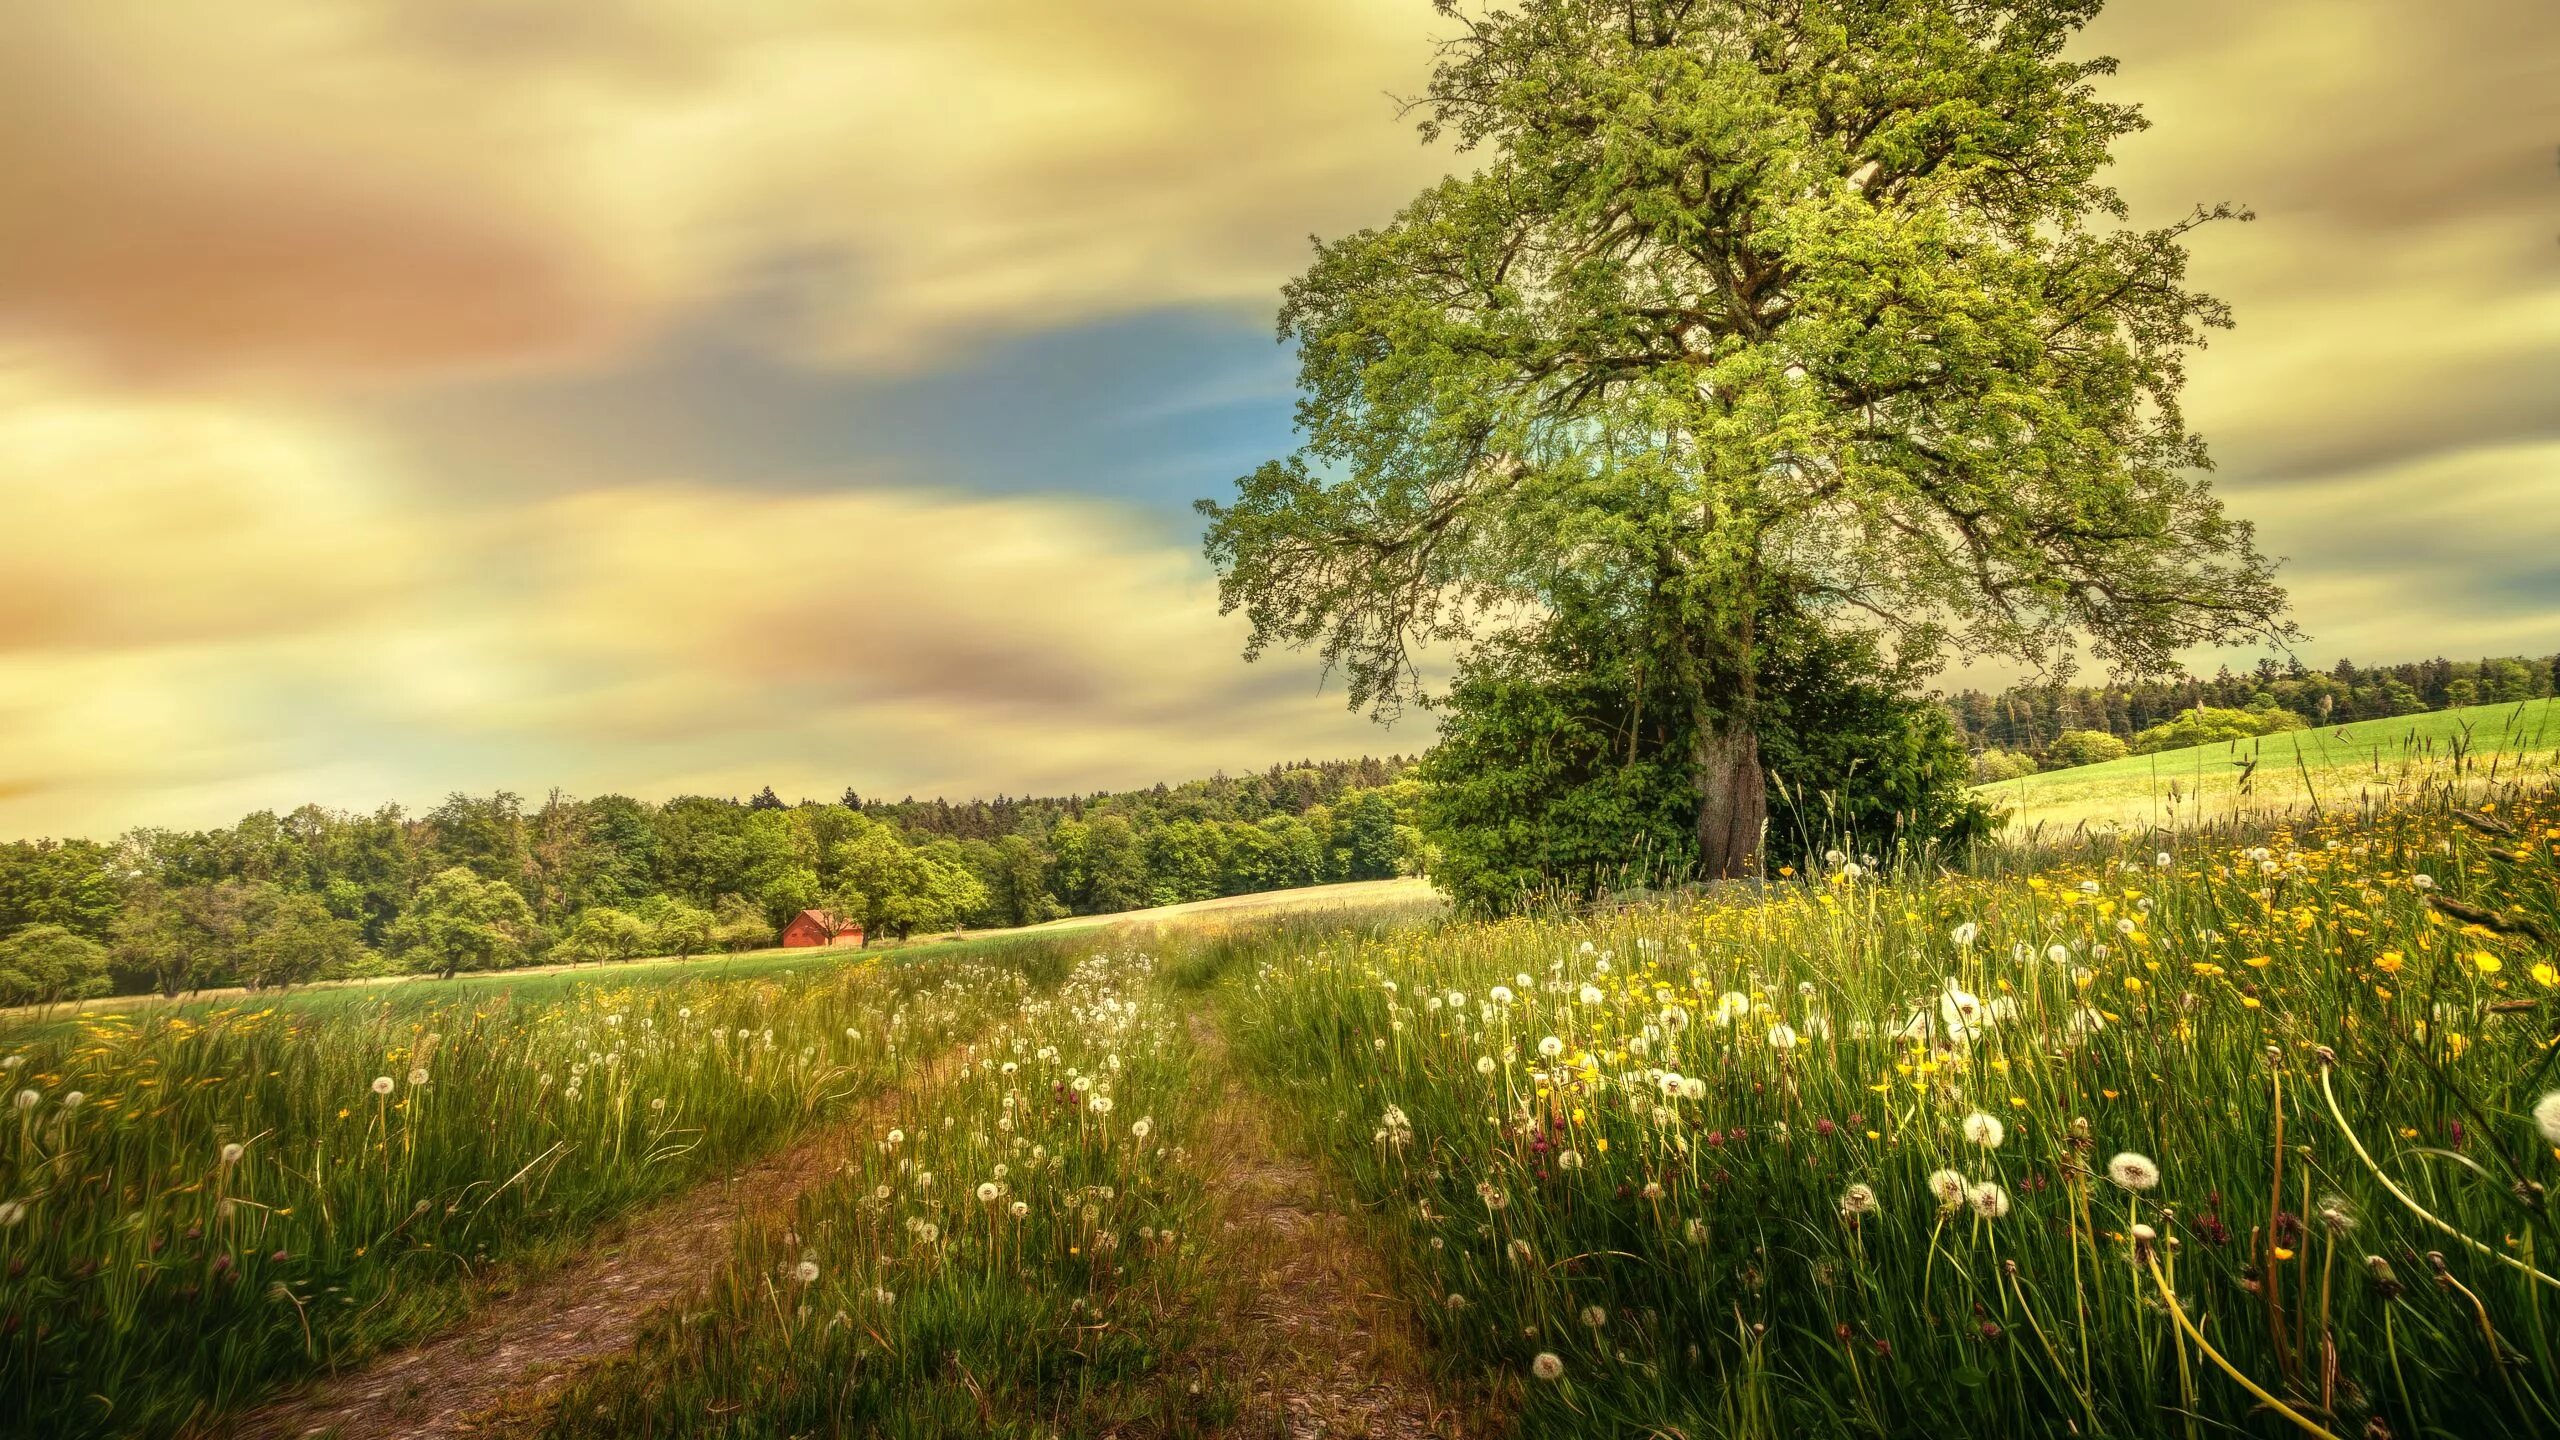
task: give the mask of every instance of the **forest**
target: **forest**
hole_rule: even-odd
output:
[[[224,829],[136,829],[112,840],[20,840],[0,845],[0,1004],[244,984],[254,988],[404,971],[440,973],[769,946],[794,913],[817,907],[862,923],[871,939],[994,926],[1415,871],[1419,865],[1411,761],[1395,757],[1299,763],[1128,792],[951,803],[941,799],[784,801],[768,787],[747,800],[691,795],[655,804],[625,796],[452,795],[429,811],[261,810]]]
[[[2282,712],[2309,726],[2340,724],[2478,704],[2507,703],[2553,695],[2556,656],[2512,656],[2460,661],[2445,658],[2362,667],[2345,658],[2326,670],[2268,658],[2241,672],[2224,667],[2209,679],[2190,675],[2095,685],[2021,685],[1993,693],[1965,688],[1947,700],[1969,750],[2031,760],[2030,770],[2114,758],[2108,753],[2084,753],[2085,735],[2113,737],[2131,751],[2171,746],[2137,744],[2142,736],[2192,710]],[[2200,743],[2183,736],[2164,732],[2162,742]]]

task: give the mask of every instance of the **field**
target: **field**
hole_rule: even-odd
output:
[[[2216,825],[2259,824],[2286,816],[2375,807],[2526,777],[2550,778],[2560,754],[2560,700],[2545,699],[2515,704],[2479,706],[2272,735],[2246,741],[2194,747],[2033,775],[1977,788],[1976,792],[2009,814],[2008,831],[2020,839],[2050,838],[2084,828],[2192,830]]]
[[[650,984],[689,979],[735,980],[787,976],[808,967],[877,961],[908,963],[928,954],[944,959],[1021,937],[1121,926],[1152,926],[1189,917],[1314,912],[1431,902],[1436,894],[1425,880],[1407,878],[1302,887],[1129,911],[1073,917],[1026,927],[930,935],[868,948],[776,948],[689,957],[647,956],[624,961],[526,966],[490,973],[466,973],[447,980],[429,974],[312,983],[286,990],[211,989],[171,999],[151,994],[109,996],[55,1005],[0,1008],[0,1031],[21,1040],[38,1025],[68,1026],[79,1017],[119,1012],[206,1015],[247,1002],[304,1012],[380,1002],[423,1005],[460,989],[497,989],[519,1000],[561,996],[592,983]]]
[[[0,1433],[22,1435],[1064,1436],[2488,1436],[2560,1432],[2559,1102],[2560,801],[2506,787],[2463,814],[2425,799],[2243,835],[2001,853],[1966,873],[1875,874],[1851,858],[1776,887],[1583,916],[1463,924],[1406,888],[1362,908],[1235,909],[911,951],[891,962],[591,973],[538,984],[334,991],[268,1004],[88,1016],[0,1036],[12,1107],[0,1174]]]

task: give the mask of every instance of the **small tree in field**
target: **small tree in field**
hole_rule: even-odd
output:
[[[2052,758],[2057,765],[2074,767],[2101,763],[2122,758],[2132,753],[2127,741],[2106,732],[2082,729],[2069,729],[2061,732],[2051,747]]]
[[[611,907],[597,906],[584,911],[557,948],[573,963],[584,961],[616,961],[629,959],[648,952],[656,939],[651,926],[632,914]]]
[[[369,956],[357,925],[332,915],[317,895],[286,891],[263,881],[251,889],[244,936],[238,948],[238,978],[251,989],[278,988],[346,973]]]
[[[1313,646],[1347,677],[1352,702],[1386,712],[1423,695],[1413,650],[1551,612],[1559,589],[1580,588],[1641,630],[1644,660],[1688,709],[1699,869],[1716,876],[1748,869],[1765,823],[1761,617],[1778,610],[1883,634],[1908,666],[1952,649],[2065,667],[2075,637],[2126,672],[2166,671],[2184,646],[2285,633],[2271,567],[2201,478],[2208,458],[2178,410],[2184,354],[2228,313],[2185,283],[2185,237],[2228,207],[2137,230],[2101,174],[2113,144],[2145,124],[2134,107],[2100,101],[2090,86],[2112,63],[2063,55],[2102,0],[1533,0],[1471,19],[1441,0],[1457,32],[1432,77],[1422,127],[1482,156],[1480,168],[1427,189],[1388,224],[1326,243],[1285,295],[1280,329],[1299,348],[1301,452],[1245,476],[1232,506],[1202,501],[1225,607],[1251,619],[1250,655],[1272,644]]]
[[[710,911],[679,901],[669,901],[653,910],[645,935],[659,952],[685,960],[712,947],[719,924]]]
[[[536,930],[530,909],[519,892],[503,882],[482,879],[467,868],[456,866],[439,873],[424,885],[389,931],[390,948],[407,958],[412,969],[434,972],[446,980],[465,970],[478,971],[505,968],[519,962]]]
[[[742,901],[734,900],[724,904],[714,923],[711,942],[724,951],[732,953],[770,946],[776,942],[777,931],[756,908]]]
[[[111,988],[106,947],[59,925],[41,924],[26,927],[0,940],[0,1005],[42,1005],[107,994]]]

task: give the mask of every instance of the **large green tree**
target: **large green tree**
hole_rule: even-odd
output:
[[[46,1004],[106,994],[111,989],[107,949],[96,941],[55,923],[28,926],[0,939],[0,1005]]]
[[[110,847],[86,840],[41,840],[0,843],[0,935],[24,926],[55,925],[94,940],[107,934],[123,900],[116,858]]]
[[[433,972],[448,980],[462,970],[480,971],[506,968],[520,962],[538,933],[530,907],[514,887],[499,880],[485,879],[459,864],[437,874],[425,884],[390,930],[389,943],[416,970]]]
[[[1390,224],[1327,243],[1285,294],[1280,331],[1299,348],[1301,451],[1244,477],[1233,505],[1202,502],[1225,606],[1251,618],[1250,655],[1272,644],[1313,646],[1346,677],[1352,702],[1388,712],[1422,692],[1414,651],[1543,612],[1561,583],[1601,587],[1644,615],[1690,726],[1698,863],[1710,875],[1748,869],[1765,825],[1759,618],[1773,607],[1879,630],[1912,662],[1956,650],[2061,664],[2075,643],[2124,670],[2163,671],[2183,646],[2283,632],[2270,565],[2207,489],[2205,449],[2179,412],[2183,358],[2228,312],[2186,284],[2184,239],[2227,206],[2143,230],[2101,178],[2112,145],[2146,122],[2093,89],[2112,63],[2063,53],[2102,0],[1532,0],[1471,19],[1443,0],[1454,34],[1420,105],[1426,139],[1447,135],[1482,162],[1418,195]]]

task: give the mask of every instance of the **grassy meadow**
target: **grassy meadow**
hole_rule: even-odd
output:
[[[2195,830],[2218,825],[2250,826],[2297,814],[2378,808],[2523,779],[2549,782],[2560,754],[2560,698],[2468,707],[2256,737],[2242,741],[2193,747],[2032,775],[1979,787],[1974,792],[2008,814],[2008,830],[2022,840],[2050,839],[2086,828]]]
[[[2254,844],[2141,847],[1983,875],[1870,875],[1853,861],[1756,902],[1635,910],[1592,922],[1518,922],[1290,948],[1243,975],[1233,1003],[1242,1044],[1380,1223],[1410,1301],[1456,1364],[1519,1379],[1523,1435],[2515,1435],[2560,1433],[2560,1237],[2548,1187],[2560,1178],[2560,1101],[2553,1089],[2560,810],[2544,795],[2464,825],[2440,807],[2280,830]]]
[[[1282,1298],[1299,1306],[1391,1305],[1423,1337],[1423,1375],[1487,1436],[2467,1436],[2560,1433],[2560,1108],[2559,799],[2510,787],[2459,814],[2439,797],[2227,836],[2000,851],[1959,872],[1836,858],[1824,873],[1598,914],[1465,923],[1404,892],[1377,907],[1161,917],[1156,924],[918,951],[901,963],[583,976],[72,1021],[0,1038],[12,1109],[0,1180],[0,1433],[213,1435],[269,1394],[455,1323],[490,1277],[533,1277],[635,1207],[785,1144],[835,1145],[824,1182],[736,1232],[706,1291],[656,1314],[621,1356],[583,1369],[504,1432],[557,1436],[1204,1436],[1273,1434],[1273,1382],[1235,1361],[1234,1334],[1274,1308],[1213,1197],[1269,1157],[1238,1153],[1219,1096],[1248,1094],[1265,1140],[1316,1166],[1350,1215],[1356,1293]]]
[[[361,990],[320,992],[287,1002],[135,1017],[113,1012],[0,1037],[11,1130],[0,1163],[0,1432],[50,1435],[169,1434],[283,1383],[428,1332],[460,1314],[469,1282],[505,1261],[538,1260],[635,1205],[763,1151],[898,1078],[913,1059],[1022,1006],[1038,955],[961,953],[900,966],[804,965],[724,977],[662,975],[616,983],[561,977],[509,988],[486,982],[396,999]]]

